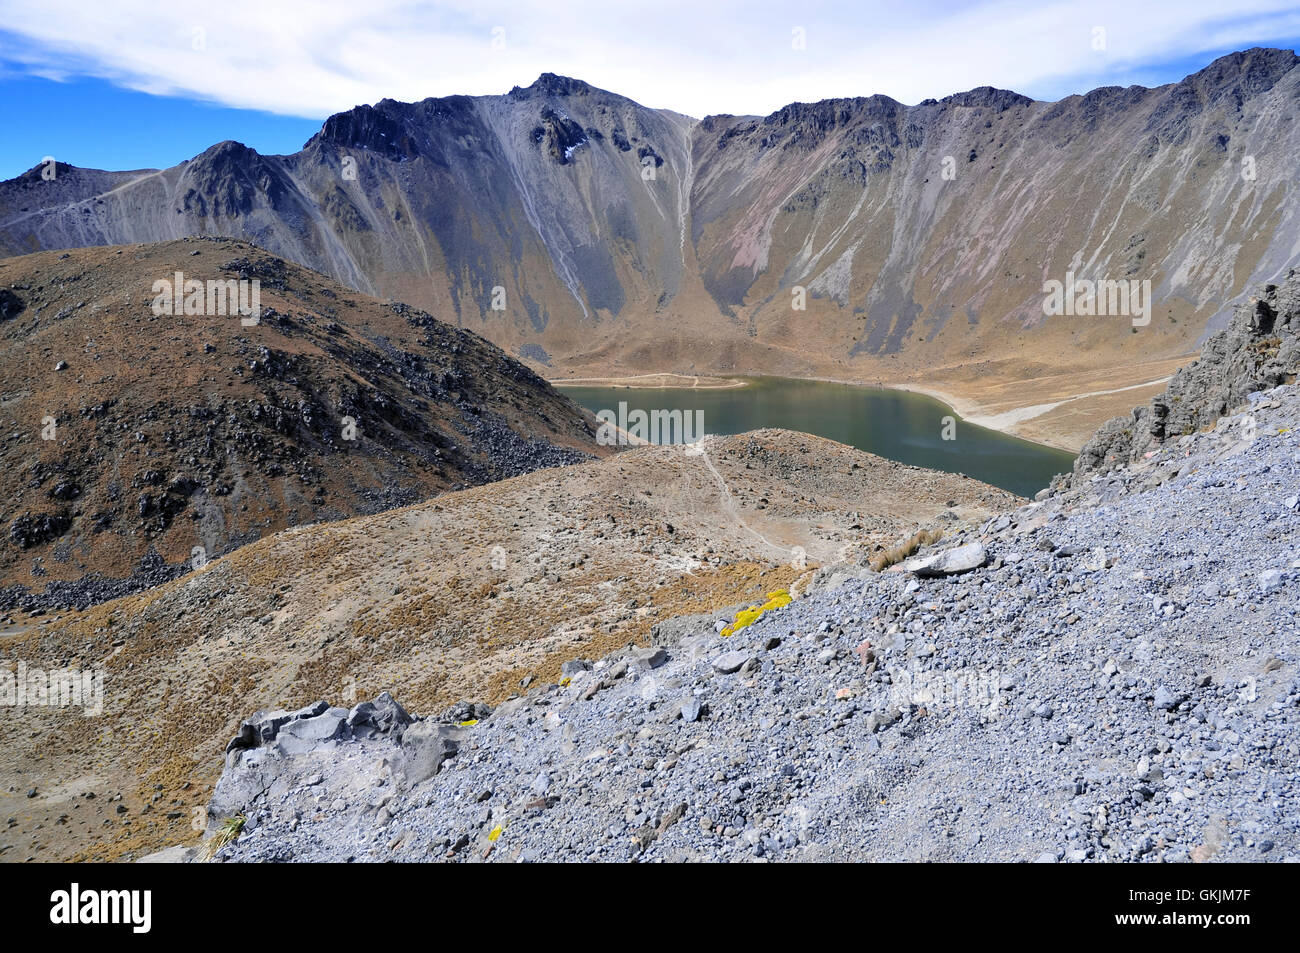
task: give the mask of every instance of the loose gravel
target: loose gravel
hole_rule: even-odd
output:
[[[294,720],[324,723],[294,729],[286,745],[272,728],[252,746],[232,749],[212,806],[213,830],[231,813],[246,817],[241,835],[216,855],[220,860],[383,861],[703,860],[1066,861],[1300,860],[1300,637],[1296,616],[1300,595],[1300,390],[1286,386],[1251,395],[1249,406],[1144,458],[1001,517],[935,548],[979,544],[987,555],[980,567],[932,579],[901,571],[818,574],[837,581],[725,638],[708,620],[666,649],[625,652],[578,666],[495,709],[463,707],[412,726],[404,713],[376,727],[366,713],[318,706]]]

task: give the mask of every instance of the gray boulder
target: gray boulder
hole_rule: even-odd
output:
[[[683,701],[680,707],[680,715],[683,721],[690,723],[698,721],[702,713],[703,708],[703,704],[700,698],[692,696]]]
[[[460,727],[429,721],[422,721],[410,726],[402,736],[399,761],[396,772],[402,776],[408,787],[412,787],[437,773],[445,761],[457,755],[461,744],[467,735],[467,731]]]
[[[279,710],[275,711],[258,711],[242,722],[236,735],[228,744],[225,750],[228,755],[236,751],[256,748],[272,742],[282,726],[290,721],[295,716],[288,711]]]
[[[982,544],[975,542],[939,552],[911,558],[902,563],[902,569],[921,577],[939,577],[971,571],[985,565],[988,559],[988,554]]]
[[[357,704],[347,715],[347,724],[355,738],[370,738],[385,735],[391,735],[399,739],[407,727],[413,723],[413,719],[399,703],[387,692],[383,692],[374,701]]]
[[[1283,583],[1283,574],[1277,570],[1267,570],[1259,575],[1258,579],[1260,591],[1266,595],[1280,589]]]
[[[647,648],[635,650],[630,660],[631,667],[639,671],[647,671],[660,667],[668,661],[668,653],[664,648],[658,647]]]
[[[244,751],[239,751],[227,758],[226,767],[218,781],[208,808],[209,828],[224,819],[246,811],[264,799],[266,793],[282,775],[285,767],[284,761],[267,747]]]
[[[717,673],[728,674],[738,671],[750,658],[746,653],[738,651],[731,651],[717,657],[710,663],[712,667]]]
[[[294,720],[312,718],[325,713],[331,707],[327,701],[323,700],[319,700],[294,712],[291,717]]]
[[[279,755],[288,756],[306,753],[320,747],[327,742],[334,741],[345,737],[347,733],[347,713],[341,709],[332,709],[318,716],[291,721],[281,728],[272,747]]]

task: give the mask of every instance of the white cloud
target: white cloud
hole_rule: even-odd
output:
[[[573,76],[644,102],[698,116],[719,112],[765,114],[789,102],[881,93],[909,103],[988,84],[1043,97],[1143,77],[1153,65],[1210,51],[1267,43],[1271,38],[1300,35],[1300,15],[1287,0],[1237,0],[1230,15],[1221,0],[1075,3],[1016,0],[965,4],[876,2],[797,3],[659,0],[630,6],[605,0],[532,3],[468,0],[424,4],[403,0],[332,0],[280,4],[270,0],[173,0],[165,5],[145,0],[0,0],[0,22],[10,42],[0,55],[12,67],[46,76],[91,75],[154,94],[191,96],[233,106],[315,118],[385,97],[408,100],[459,93],[502,93],[547,71]],[[805,30],[807,49],[792,49],[794,28]],[[493,28],[504,30],[505,49],[492,49]],[[1105,29],[1105,50],[1092,48],[1096,27]]]

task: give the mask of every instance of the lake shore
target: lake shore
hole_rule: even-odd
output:
[[[872,390],[897,390],[929,396],[947,406],[964,422],[1076,455],[1098,426],[1112,417],[1123,415],[1163,390],[1172,372],[1194,358],[1193,354],[1110,369],[1106,374],[1063,372],[1017,380],[993,380],[975,376],[968,380],[946,374],[935,381],[921,382],[914,376],[867,379],[815,374],[776,374],[750,373],[731,376],[651,372],[639,374],[596,374],[584,377],[549,377],[547,382],[558,388],[591,386],[636,389],[664,389],[685,388],[712,390],[746,387],[749,380],[767,377],[838,384]],[[952,369],[936,369],[936,376]]]
[[[567,386],[622,387],[630,389],[730,389],[748,386],[745,380],[733,378],[669,373],[655,373],[620,377],[615,376],[554,379],[548,379],[547,383],[560,388]]]
[[[616,412],[619,426],[635,429],[638,436],[654,443],[679,442],[684,420],[696,419],[696,427],[708,433],[732,435],[770,428],[812,434],[910,465],[959,474],[1029,497],[1048,484],[1055,475],[1071,469],[1075,455],[1068,450],[967,422],[948,404],[933,396],[903,389],[803,378],[764,376],[738,380],[729,388],[643,388],[605,385],[574,385],[565,392],[578,404],[607,421]],[[627,444],[642,442],[629,436]]]
[[[603,387],[641,390],[686,389],[717,390],[743,388],[751,385],[752,380],[760,377],[836,384],[870,390],[898,390],[928,396],[947,406],[962,421],[1071,453],[1077,453],[1078,449],[1058,440],[1027,438],[1017,431],[1015,425],[1042,412],[1035,407],[1028,407],[1009,414],[982,414],[979,403],[940,389],[907,383],[887,383],[881,386],[858,381],[819,376],[785,377],[778,375],[749,375],[745,378],[728,378],[665,373],[614,377],[590,377],[547,380],[549,384],[561,389],[568,387]]]

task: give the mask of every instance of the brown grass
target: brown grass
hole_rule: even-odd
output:
[[[876,572],[880,572],[912,556],[923,546],[933,544],[942,538],[942,530],[936,529],[923,529],[918,531],[901,543],[874,554],[869,561],[870,568]]]

